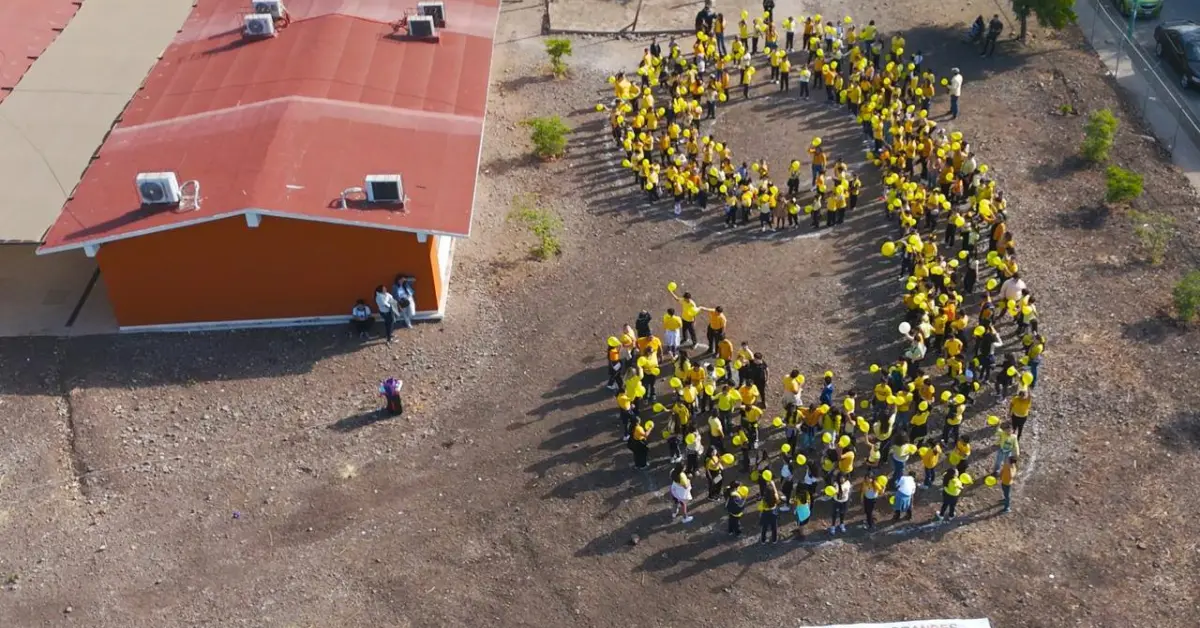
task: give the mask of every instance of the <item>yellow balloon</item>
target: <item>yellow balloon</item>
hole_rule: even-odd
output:
[[[1016,376],[1017,372],[1016,368],[1014,367],[1008,367],[1006,370],[1006,374],[1010,377]]]
[[[751,472],[750,477],[751,481],[756,482],[759,480],[760,476],[760,472],[756,470],[756,471]]]
[[[997,480],[994,476],[988,475],[990,476],[985,477],[984,481],[985,485],[991,487],[997,485]]]
[[[835,496],[837,491],[833,486],[827,486],[824,490],[824,495],[831,497]]]
[[[671,435],[671,434],[670,430],[664,429],[661,433],[663,439],[669,439]],[[690,435],[688,436],[692,436],[694,435]]]
[[[721,463],[728,465],[735,463],[735,458],[733,454],[729,453],[725,453],[720,457]]]
[[[608,346],[614,348],[618,347],[620,343],[618,339],[614,336],[609,336],[606,342]]]
[[[964,485],[969,485],[973,484],[974,480],[969,474],[964,473],[958,476],[959,481]]]
[[[838,441],[838,446],[841,448],[845,448],[849,446],[851,441],[850,442],[850,437],[846,435],[842,435]]]
[[[784,443],[781,447],[781,452],[784,454],[789,454],[791,450],[792,449],[790,444],[786,443]]]
[[[672,292],[676,290],[678,286],[675,282],[672,281],[667,284],[667,290]]]
[[[881,248],[881,252],[884,256],[889,257],[895,254],[896,250],[896,246],[894,242],[888,241],[883,244]]]
[[[689,433],[685,438],[685,442],[690,445],[695,443],[696,439],[696,433]]]
[[[669,380],[669,384],[671,388],[681,388],[682,384],[681,380],[677,377],[673,377]]]
[[[765,481],[771,481],[773,478],[773,473],[769,470],[763,470],[760,477]]]
[[[827,432],[823,434],[821,439],[823,443],[828,444],[832,443],[833,439],[833,435]]]
[[[659,412],[663,412],[665,410],[665,406],[661,403],[655,403],[652,407],[653,411],[657,413]]]
[[[646,421],[644,424],[643,429],[649,432],[653,429],[654,425],[655,425],[653,421]]]
[[[1026,372],[1021,375],[1021,381],[1024,386],[1030,386],[1033,382],[1033,376],[1031,372]]]
[[[798,454],[795,459],[796,464],[802,466],[806,464],[807,460],[803,454]]]
[[[864,433],[868,432],[870,427],[869,423],[863,418],[857,418],[856,425],[859,430]]]
[[[784,423],[781,417],[775,417],[772,421],[772,425],[777,428],[778,428],[782,427]]]
[[[749,489],[745,486],[740,486],[737,490],[737,494],[742,498],[746,498],[749,494]]]
[[[1000,422],[1000,418],[994,415],[989,415],[986,420],[988,426],[997,426]]]

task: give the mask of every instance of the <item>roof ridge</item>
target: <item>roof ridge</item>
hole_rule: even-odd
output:
[[[390,105],[358,102],[332,98],[322,98],[299,95],[287,95],[265,100],[170,118],[126,126],[120,125],[113,129],[112,134],[117,136],[139,131],[170,126],[223,116],[274,105],[295,103],[316,104],[326,104],[331,106],[355,110],[364,110],[397,115],[408,115],[416,117],[427,117],[466,122],[483,121],[484,115],[466,115],[409,108],[394,107]]]

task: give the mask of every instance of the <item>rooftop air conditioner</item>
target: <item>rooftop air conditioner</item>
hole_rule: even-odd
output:
[[[247,15],[244,19],[244,36],[254,38],[271,37],[275,35],[275,30],[274,19],[271,14],[263,13]]]
[[[137,189],[142,205],[169,205],[178,204],[181,199],[181,190],[175,172],[159,172],[157,173],[139,173],[136,178]]]
[[[375,203],[403,203],[406,199],[401,175],[367,175],[365,182],[365,188],[368,202]]]
[[[251,6],[254,14],[267,14],[276,19],[281,19],[284,15],[285,9],[282,0],[251,0]]]
[[[425,39],[435,39],[438,37],[437,32],[437,28],[433,17],[424,15],[408,17],[408,33],[410,37]]]
[[[417,3],[417,7],[418,15],[432,17],[436,27],[441,28],[445,27],[446,23],[445,3],[441,1],[423,1]]]

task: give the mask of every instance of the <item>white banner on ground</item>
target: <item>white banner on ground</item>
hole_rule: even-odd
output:
[[[819,627],[811,626],[804,628],[992,628],[988,619],[944,619],[942,620],[926,620],[880,623],[839,624]]]

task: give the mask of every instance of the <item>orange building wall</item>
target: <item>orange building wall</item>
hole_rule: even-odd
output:
[[[249,228],[243,216],[237,216],[101,245],[96,257],[119,325],[128,326],[347,315],[359,297],[374,308],[374,287],[380,284],[390,285],[397,273],[414,275],[418,310],[437,311],[444,289],[441,285],[434,236],[419,244],[416,234],[263,216],[258,228]]]

